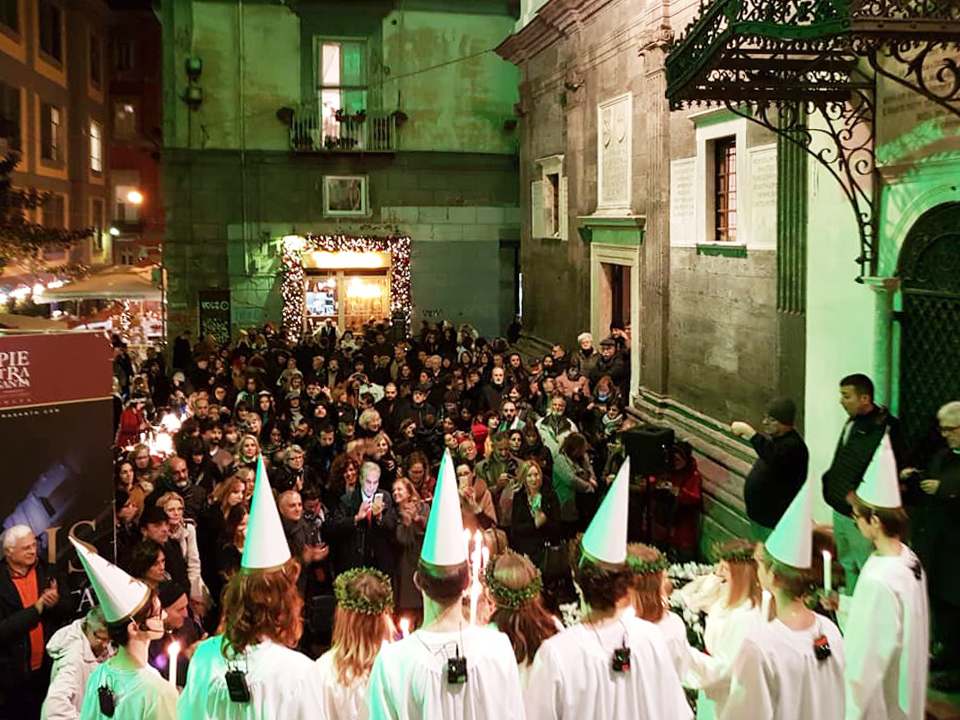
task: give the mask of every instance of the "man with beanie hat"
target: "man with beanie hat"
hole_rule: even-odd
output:
[[[796,406],[792,400],[783,398],[769,402],[762,422],[763,432],[758,432],[746,422],[738,421],[731,424],[731,432],[749,441],[758,456],[744,483],[744,498],[747,514],[751,524],[755,541],[765,541],[805,482],[808,470],[809,454],[806,444],[795,428],[796,416]]]

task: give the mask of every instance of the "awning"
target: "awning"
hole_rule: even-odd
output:
[[[36,302],[50,302],[73,299],[158,300],[162,300],[162,292],[159,286],[154,283],[153,273],[156,268],[152,266],[138,267],[112,267],[82,280],[58,288],[45,290],[39,298],[35,298]]]
[[[27,316],[20,315],[9,313],[0,313],[0,329],[39,330],[66,330],[70,328],[66,321],[54,320],[48,318]]]

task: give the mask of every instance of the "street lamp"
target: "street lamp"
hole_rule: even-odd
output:
[[[143,194],[136,190],[130,190],[127,195],[127,200],[131,203],[135,205],[140,205],[143,201]]]
[[[120,236],[121,232],[120,231],[117,227],[113,226],[111,227],[110,227],[108,232],[111,236],[116,237]]]

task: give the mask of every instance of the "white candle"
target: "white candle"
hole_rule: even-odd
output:
[[[178,656],[180,649],[180,644],[176,641],[172,641],[168,647],[169,661],[168,667],[170,683],[176,687],[177,673],[177,666]]]
[[[769,619],[772,596],[770,592],[764,589],[762,593],[761,611],[762,623],[768,623]]]
[[[399,623],[401,634],[403,638],[407,638],[409,636],[410,628],[410,622],[409,618],[405,617],[401,617]]]
[[[465,556],[469,563],[470,557],[470,543],[471,535],[469,530],[464,530],[463,537],[464,548]]]
[[[826,549],[822,551],[823,559],[824,589],[827,594],[831,593],[832,589],[832,556],[830,551]]]

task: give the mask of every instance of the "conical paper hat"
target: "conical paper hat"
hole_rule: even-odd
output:
[[[764,544],[766,548],[774,558],[783,563],[797,569],[807,569],[812,567],[812,544],[813,524],[812,520],[813,502],[812,485],[808,480],[797,494]]]
[[[268,479],[262,455],[259,455],[247,531],[241,565],[243,571],[267,571],[281,569],[291,557],[288,543],[283,528],[280,515]]]
[[[613,483],[582,538],[582,549],[585,554],[596,561],[612,564],[621,564],[627,561],[627,536],[628,524],[630,461],[628,457],[621,466]]]
[[[455,468],[448,448],[443,457],[420,556],[421,560],[431,565],[451,567],[467,562],[466,550],[463,537],[464,531]]]
[[[98,599],[107,623],[115,623],[130,617],[140,610],[151,596],[150,588],[101,556],[91,547],[73,537],[68,537],[75,548]]]
[[[875,452],[870,464],[865,472],[863,481],[856,491],[857,496],[865,503],[875,508],[898,508],[902,504],[899,485],[899,477],[895,458],[889,433],[885,433]]]

